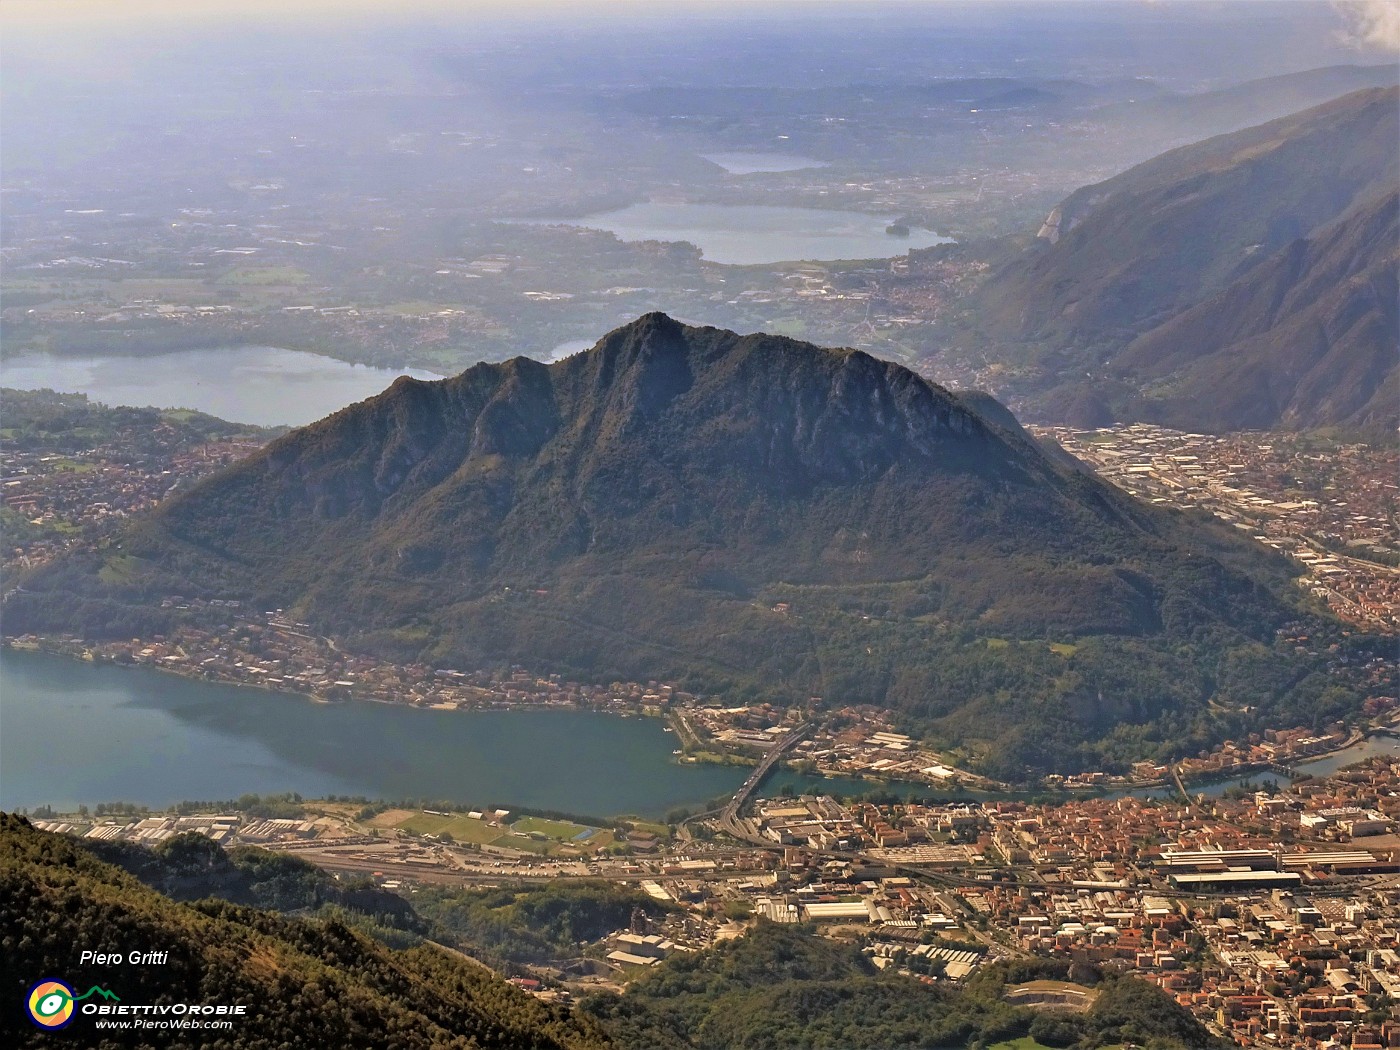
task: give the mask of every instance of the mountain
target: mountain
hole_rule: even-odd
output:
[[[1400,193],[1393,191],[1366,202],[1309,237],[1295,240],[1210,298],[1136,338],[1114,362],[1114,368],[1145,382],[1135,414],[1196,430],[1274,427],[1302,428],[1333,424],[1359,428],[1393,427],[1400,404],[1400,373],[1397,368],[1400,308]],[[1152,383],[1163,382],[1163,393],[1154,393]]]
[[[1018,336],[1112,336],[1123,331],[1135,332],[1223,287],[1262,258],[1337,217],[1359,201],[1394,184],[1400,169],[1400,136],[1395,119],[1400,90],[1363,91],[1294,116],[1166,153],[1107,181],[1078,190],[1053,211],[1041,233],[1044,250],[1028,254],[991,278],[983,294],[987,306],[1007,302],[991,321]]]
[[[302,921],[212,898],[181,904],[149,888],[66,837],[38,831],[21,817],[0,813],[0,908],[5,930],[5,994],[12,1004],[24,1003],[31,987],[45,978],[64,981],[81,997],[96,985],[113,994],[91,1002],[114,1006],[193,1004],[245,1008],[215,1043],[204,1033],[163,1032],[159,1045],[176,1047],[371,1046],[390,1048],[481,1047],[579,1050],[610,1045],[593,1024],[566,1011],[545,1006],[481,966],[428,944],[398,952],[368,939],[339,920]],[[78,1012],[61,1036],[40,1030],[19,1006],[4,1011],[0,1031],[9,1047],[45,1047],[62,1038],[79,1046],[152,1046],[150,1030],[97,1030],[98,1018]],[[105,966],[80,962],[83,951],[124,956],[121,962]],[[161,963],[140,966],[127,961],[130,953],[167,953]]]
[[[237,599],[260,609],[283,608],[354,649],[438,666],[479,667],[508,661],[594,680],[666,678],[725,697],[888,705],[912,726],[1004,775],[1120,759],[1240,729],[1243,720],[1315,715],[1325,679],[1300,656],[1272,650],[1276,629],[1297,613],[1288,563],[1208,518],[1151,509],[1042,450],[998,407],[989,420],[983,395],[956,396],[894,363],[781,338],[685,326],[653,313],[607,335],[592,349],[550,366],[521,358],[429,384],[401,377],[385,393],[276,440],[259,453],[164,503],[102,550],[67,559],[26,576],[5,601],[6,632],[69,631],[120,637],[168,632],[182,623],[168,595]]]
[[[989,343],[984,356],[1019,362],[1020,381],[1014,393],[1039,415],[1091,425],[1112,418],[1154,418],[1172,425],[1230,428],[1386,422],[1395,415],[1394,400],[1383,395],[1395,365],[1396,299],[1395,185],[1400,172],[1400,89],[1364,90],[1290,117],[1174,150],[1102,183],[1079,190],[1050,213],[1033,247],[1002,266],[974,293],[968,310],[970,327]],[[1341,378],[1339,392],[1327,392],[1324,372]],[[1189,376],[1166,368],[1165,362],[1189,363]],[[1206,364],[1204,346],[1212,347],[1219,361]]]
[[[1093,117],[1106,123],[1145,128],[1164,143],[1178,137],[1188,142],[1247,128],[1329,102],[1344,95],[1369,88],[1390,88],[1400,82],[1400,70],[1393,62],[1370,65],[1336,65],[1256,79],[1205,92],[1182,94],[1166,92],[1137,92],[1134,99],[1099,107]]]

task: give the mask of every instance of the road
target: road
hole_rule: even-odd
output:
[[[752,842],[759,845],[772,846],[772,842],[754,835],[741,825],[737,815],[751,795],[784,753],[804,737],[812,727],[813,723],[809,721],[800,724],[784,736],[773,746],[720,813],[718,823],[725,832],[740,840]]]

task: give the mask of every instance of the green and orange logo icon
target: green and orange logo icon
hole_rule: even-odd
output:
[[[71,1022],[75,1011],[73,990],[62,982],[50,979],[39,982],[30,990],[28,998],[28,1009],[31,1019],[39,1026],[49,1029],[58,1029],[64,1027]]]
[[[62,981],[47,979],[36,983],[30,990],[27,1000],[27,1006],[30,1018],[36,1025],[49,1030],[61,1029],[71,1022],[75,1013],[75,1003],[96,994],[108,1000],[119,1000],[115,994],[98,986],[94,986],[81,996],[75,995],[72,988]]]

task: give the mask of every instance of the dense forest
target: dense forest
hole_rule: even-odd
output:
[[[671,909],[638,890],[602,881],[537,887],[506,887],[477,890],[425,887],[413,896],[413,906],[417,914],[432,924],[437,936],[468,947],[477,957],[502,959],[510,963],[541,963],[577,955],[579,944],[596,941],[627,926],[636,910],[656,919]]]
[[[994,964],[975,974],[963,988],[944,983],[928,985],[907,977],[880,973],[856,947],[820,936],[810,927],[761,923],[751,934],[702,954],[676,957],[634,981],[623,997],[595,997],[583,1002],[621,1045],[638,1050],[894,1050],[901,1048],[978,1048],[1028,1035],[1047,1046],[1089,1049],[1130,1042],[1163,1050],[1208,1050],[1221,1044],[1161,991],[1140,981],[1055,961]],[[1081,1014],[1014,1007],[1003,999],[1008,986],[1045,977],[1099,986],[1092,1008]]]

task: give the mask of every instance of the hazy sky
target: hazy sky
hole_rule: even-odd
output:
[[[101,20],[128,23],[147,18],[182,21],[216,18],[281,18],[302,16],[360,14],[409,15],[425,13],[470,15],[479,12],[505,12],[531,8],[561,13],[608,9],[716,6],[742,6],[737,0],[539,0],[193,0],[9,0],[0,0],[0,10],[7,18],[42,23]],[[837,3],[871,2],[875,0],[831,0]],[[801,0],[762,0],[767,3],[797,2]]]
[[[736,12],[777,4],[812,2],[808,0],[762,0],[758,3],[733,0],[0,0],[0,21],[13,28],[21,26],[90,29],[104,24],[130,28],[169,28],[197,22],[232,21],[241,23],[291,21],[329,17],[342,24],[346,18],[440,16],[463,20],[490,15],[564,17],[612,13],[626,16],[644,9],[653,12],[734,8]],[[1400,0],[1330,0],[1337,17],[1337,36],[1360,50],[1400,51]],[[960,6],[996,4],[1000,0],[908,0],[911,6],[932,7],[942,4]],[[1089,0],[1100,3],[1126,6],[1159,5],[1165,0]],[[824,7],[878,3],[882,0],[826,0]],[[1250,0],[1255,3],[1286,7],[1301,0]],[[1040,3],[1055,3],[1061,0],[1029,0]],[[1208,0],[1173,0],[1179,4]]]
[[[758,4],[736,0],[0,0],[0,15],[8,23],[93,25],[99,21],[131,25],[141,21],[182,22],[216,19],[252,20],[326,16],[373,15],[455,14],[464,17],[487,13],[520,13],[531,10],[558,15],[649,9],[654,10],[717,7],[749,8],[778,3],[805,3],[811,0],[763,0]],[[1332,0],[1338,12],[1339,29],[1347,22],[1357,38],[1376,44],[1400,42],[1400,0]],[[943,4],[994,4],[1000,0],[907,0],[922,7]],[[1128,5],[1160,4],[1163,0],[1089,0],[1097,3]],[[831,6],[882,2],[878,0],[826,0]],[[1286,5],[1299,0],[1251,0],[1256,3]],[[1205,2],[1209,0],[1175,0],[1179,3]],[[1030,0],[1053,4],[1062,0]]]

